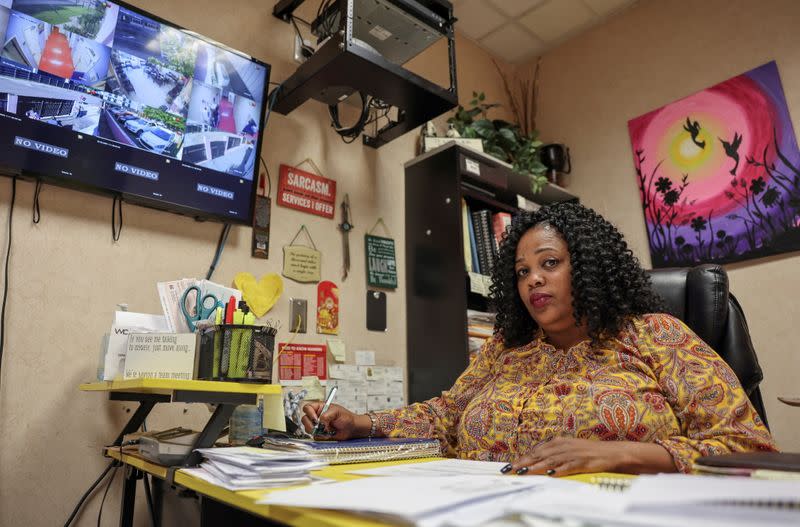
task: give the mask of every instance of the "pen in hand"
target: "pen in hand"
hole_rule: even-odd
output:
[[[311,433],[313,437],[320,434],[319,428],[321,423],[320,418],[329,408],[335,396],[338,387],[334,386],[330,391],[326,399],[320,412],[317,417],[317,421]]]

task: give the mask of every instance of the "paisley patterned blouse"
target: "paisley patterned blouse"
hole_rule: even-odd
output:
[[[508,350],[499,338],[492,338],[449,390],[436,398],[402,408],[376,413],[378,429],[388,436],[415,437],[436,437],[441,441],[444,454],[452,457],[509,462],[533,449],[537,445],[559,436],[598,440],[654,441],[669,450],[679,471],[690,471],[693,459],[703,455],[752,450],[776,450],[770,434],[750,402],[734,373],[716,353],[679,320],[667,314],[652,314],[632,319],[616,338],[595,349],[586,340],[564,352],[547,343],[541,333],[529,344]]]

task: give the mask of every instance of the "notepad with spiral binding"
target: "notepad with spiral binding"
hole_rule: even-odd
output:
[[[695,465],[701,467],[709,467],[739,469],[764,469],[780,471],[800,472],[800,453],[758,452],[741,452],[735,453],[700,457],[696,460]]]
[[[440,445],[437,440],[422,438],[385,438],[355,439],[344,441],[319,441],[267,436],[264,440],[264,447],[294,450],[314,454],[331,464],[338,464],[389,461],[441,456]]]

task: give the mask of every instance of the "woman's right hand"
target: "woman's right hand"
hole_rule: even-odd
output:
[[[323,402],[311,402],[304,405],[302,409],[305,414],[302,418],[302,423],[306,431],[311,433],[319,419],[320,424],[319,431],[336,432],[332,435],[319,433],[319,437],[336,440],[346,440],[351,438],[366,437],[369,433],[371,422],[368,416],[356,414],[337,404],[330,404],[329,409],[319,416],[323,406]]]

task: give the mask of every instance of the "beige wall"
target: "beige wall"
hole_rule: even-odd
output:
[[[124,226],[120,242],[111,242],[110,199],[49,186],[41,193],[42,222],[34,226],[30,220],[33,185],[19,182],[15,212],[0,403],[0,525],[50,526],[63,523],[77,500],[106,464],[100,455],[100,447],[113,439],[134,405],[110,402],[101,394],[78,392],[77,385],[95,377],[101,337],[109,328],[115,304],[126,301],[132,311],[160,312],[155,282],[188,276],[203,277],[210,265],[221,224],[196,222],[188,218],[129,205],[124,206]],[[323,256],[323,278],[339,283],[342,304],[341,335],[349,349],[375,349],[380,364],[405,365],[405,288],[403,212],[403,162],[413,157],[417,134],[409,134],[376,151],[356,144],[346,145],[331,131],[326,108],[312,100],[288,116],[273,114],[265,136],[264,156],[275,179],[280,163],[295,164],[311,156],[327,176],[337,180],[339,196],[350,193],[355,229],[350,235],[352,263],[350,278],[341,283],[342,241],[335,222],[273,205],[269,261],[250,258],[250,228],[234,227],[213,279],[228,284],[237,272],[248,271],[258,276],[280,270],[282,247],[292,239],[301,224],[306,224]],[[273,2],[198,0],[140,0],[137,6],[273,64],[272,80],[282,81],[296,68],[291,60],[292,27],[270,16]],[[366,331],[363,235],[382,216],[396,241],[400,289],[388,294],[388,330],[385,334]],[[459,82],[467,99],[473,90],[486,90],[491,100],[502,100],[502,88],[488,56],[469,41],[458,41]],[[200,426],[209,414],[205,406],[176,404],[156,409],[147,424],[153,429],[179,424]],[[316,308],[316,286],[285,281],[284,296],[268,316],[288,324],[288,297],[308,298],[310,311]],[[5,248],[5,225],[10,197],[10,179],[0,179],[0,217],[3,223],[0,245]],[[104,525],[117,524],[119,475],[105,507]],[[93,524],[99,502],[97,497],[87,508],[79,525]],[[415,66],[435,76],[445,67],[423,58]],[[325,343],[310,324],[310,333],[298,337],[295,342]],[[144,508],[139,508],[137,525],[148,525]],[[286,341],[286,330],[279,332],[279,340]]]
[[[542,63],[539,125],[545,140],[564,142],[571,147],[574,170],[569,187],[586,204],[598,210],[622,229],[636,254],[649,266],[648,246],[634,171],[627,122],[632,118],[772,60],[776,59],[796,132],[800,126],[800,41],[795,22],[800,19],[800,3],[793,0],[735,1],[644,0],[623,14],[546,54]],[[797,348],[797,322],[800,317],[797,271],[800,260],[797,253],[728,266],[732,290],[743,305],[765,377],[762,388],[771,429],[782,449],[800,451],[800,411],[777,402],[776,395],[800,393],[797,380],[800,375],[800,353]]]

